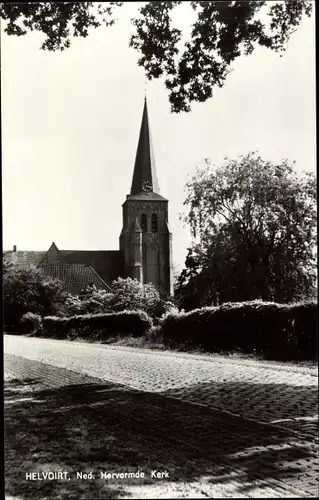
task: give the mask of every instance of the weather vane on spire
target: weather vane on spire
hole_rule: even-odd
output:
[[[145,73],[144,88],[144,97],[146,101],[147,91],[147,80],[146,73]]]

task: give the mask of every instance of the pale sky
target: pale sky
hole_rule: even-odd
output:
[[[3,247],[8,250],[17,244],[18,250],[46,250],[54,240],[59,249],[92,250],[118,250],[122,219],[122,205],[130,189],[144,101],[144,70],[137,65],[138,54],[127,46],[132,28],[129,21],[139,3],[125,4],[119,11],[119,20],[113,27],[96,29],[87,39],[74,39],[70,48],[64,52],[49,53],[39,50],[43,37],[40,33],[31,33],[23,37],[9,37],[1,32],[2,82],[3,213]],[[307,18],[292,36],[284,56],[259,47],[251,56],[237,59],[223,89],[215,89],[213,98],[204,103],[194,104],[190,113],[171,114],[167,92],[162,79],[147,84],[147,92],[149,115],[161,195],[169,199],[169,221],[173,237],[173,264],[182,269],[190,238],[188,230],[181,225],[179,214],[183,211],[184,187],[189,175],[204,158],[210,158],[214,164],[220,164],[225,156],[235,158],[256,149],[265,160],[279,161],[285,158],[296,163],[297,170],[314,171],[316,167],[315,130],[315,20]],[[179,26],[189,28],[191,11],[186,2],[176,13]]]

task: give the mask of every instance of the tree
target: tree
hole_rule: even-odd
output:
[[[240,55],[250,55],[258,45],[278,52],[285,50],[291,34],[299,25],[303,18],[311,15],[313,1],[306,0],[265,1],[233,1],[189,2],[194,12],[194,21],[189,39],[181,46],[183,34],[181,29],[173,27],[172,14],[182,1],[150,2],[143,2],[138,15],[132,21],[135,30],[130,38],[129,45],[141,53],[138,64],[143,67],[149,81],[164,76],[172,112],[190,111],[192,101],[204,102],[213,95],[213,88],[223,86],[232,64]],[[0,15],[7,23],[5,31],[8,35],[23,36],[29,31],[38,30],[46,36],[41,48],[48,51],[64,50],[70,47],[72,37],[87,37],[90,29],[114,24],[116,11],[124,2],[33,2],[17,3],[7,2],[1,4]]]
[[[56,313],[64,299],[64,295],[62,291],[63,285],[61,282],[48,276],[44,275],[42,271],[31,265],[28,267],[24,268],[17,263],[8,262],[3,258],[3,293],[4,319],[6,325],[16,327],[24,314],[30,312],[38,314],[42,316]]]
[[[276,164],[265,161],[254,152],[235,160],[225,159],[225,164],[220,167],[213,167],[207,159],[203,168],[199,167],[196,173],[186,186],[187,196],[184,205],[188,207],[188,212],[183,219],[190,226],[195,242],[189,250],[184,269],[179,278],[177,292],[181,305],[187,309],[214,303],[258,299],[286,302],[311,297],[315,290],[316,270],[315,252],[316,248],[316,184],[315,177],[311,172],[298,175],[293,166],[286,161]]]
[[[69,316],[85,314],[94,314],[110,312],[112,310],[110,306],[111,302],[115,296],[108,291],[103,289],[98,289],[94,285],[86,287],[82,292],[79,297],[68,293],[64,303],[63,312],[65,316]]]
[[[142,310],[154,318],[162,315],[172,304],[168,301],[164,300],[156,289],[152,283],[142,285],[138,280],[129,278],[119,278],[112,282],[112,290],[110,291],[97,289],[94,285],[86,288],[79,297],[67,294],[62,311],[65,316],[70,316],[80,314],[94,314],[130,310]]]
[[[142,310],[152,317],[157,317],[162,315],[165,310],[164,301],[152,283],[142,284],[137,279],[125,278],[119,278],[112,282],[112,288],[113,298],[110,303],[110,306],[113,311],[132,310]]]

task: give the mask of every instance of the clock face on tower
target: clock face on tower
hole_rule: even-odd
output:
[[[152,191],[152,187],[150,183],[148,181],[144,181],[142,184],[142,191],[145,192],[150,192]]]

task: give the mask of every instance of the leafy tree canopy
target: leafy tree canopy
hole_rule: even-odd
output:
[[[179,1],[161,1],[143,2],[138,14],[132,21],[134,31],[128,43],[140,53],[138,64],[143,67],[149,81],[164,76],[172,112],[190,111],[192,101],[204,102],[213,95],[213,88],[223,86],[232,64],[239,56],[251,54],[257,45],[277,51],[284,51],[291,34],[299,25],[303,17],[311,15],[313,2],[308,0],[264,1],[248,1],[227,1],[189,2],[194,12],[194,20],[189,38],[183,44],[183,31],[173,25],[172,12],[183,2]],[[41,32],[46,36],[41,49],[52,51],[68,49],[73,37],[87,37],[91,28],[113,25],[116,20],[115,14],[124,2],[25,2],[21,3],[5,2],[0,5],[0,15],[6,22],[5,32],[9,35],[21,36],[34,29]]]
[[[259,298],[281,302],[288,302],[309,297],[314,291],[315,275],[316,225],[316,185],[315,176],[311,173],[297,174],[293,166],[286,161],[276,164],[265,161],[254,152],[235,160],[226,159],[225,164],[219,167],[213,167],[207,159],[203,168],[198,168],[196,173],[186,186],[187,196],[184,205],[189,209],[183,219],[191,229],[195,242],[189,250],[184,269],[179,279],[177,293],[186,309],[219,302],[251,300]]]
[[[164,304],[163,300],[153,284],[149,283],[143,285],[138,280],[129,278],[119,278],[112,282],[112,293],[115,295],[111,303],[113,311],[130,310],[143,310],[153,317],[161,315],[164,311]]]
[[[112,282],[111,291],[99,290],[95,286],[89,287],[78,298],[69,294],[66,299],[64,304],[63,311],[66,316],[77,314],[100,313],[129,310],[141,310],[147,312],[147,314],[153,317],[161,316],[171,304],[162,298],[152,283],[142,284],[137,279],[125,278],[119,278]]]
[[[23,314],[30,312],[38,314],[42,316],[56,313],[64,299],[63,288],[63,284],[59,281],[43,274],[43,272],[32,265],[25,267],[20,263],[8,262],[4,257],[3,262],[3,294],[4,314],[5,324],[9,326],[17,326]]]

